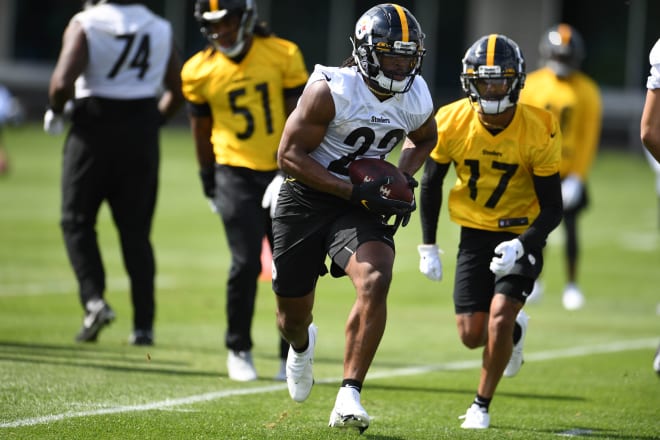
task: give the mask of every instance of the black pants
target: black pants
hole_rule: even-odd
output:
[[[83,306],[91,299],[103,298],[105,290],[105,273],[96,233],[97,216],[102,203],[107,202],[119,235],[124,264],[130,280],[131,297],[134,311],[133,324],[135,329],[152,330],[155,313],[154,283],[155,275],[155,260],[150,238],[151,229],[157,194],[159,160],[158,113],[155,100],[119,101],[90,98],[76,103],[72,127],[65,142],[62,175],[61,225],[68,255],[79,285],[80,300]]]
[[[251,350],[253,344],[251,333],[259,274],[261,273],[261,252],[263,237],[267,236],[272,244],[271,222],[268,210],[262,208],[261,204],[264,191],[275,175],[277,171],[265,172],[256,171],[246,168],[217,165],[215,175],[217,192],[214,202],[219,209],[231,255],[231,263],[226,288],[226,304],[227,326],[225,337],[225,344],[227,348],[237,351]],[[289,346],[280,340],[280,357],[285,358]]]

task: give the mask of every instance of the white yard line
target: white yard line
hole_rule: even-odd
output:
[[[174,407],[188,405],[242,395],[262,394],[286,389],[286,383],[259,387],[225,390],[137,405],[111,407],[93,410],[73,412],[23,419],[0,423],[0,428],[11,428],[44,424],[72,418],[155,410],[162,410]],[[551,350],[533,353],[525,353],[525,361],[542,361],[607,353],[644,349],[656,349],[659,338],[637,339],[639,340],[619,341],[610,343]],[[481,360],[472,360],[470,361],[460,361],[441,364],[377,371],[368,374],[368,379],[383,378],[389,378],[422,374],[430,372],[446,370],[461,370],[477,368],[481,365]],[[339,378],[329,378],[316,381],[319,383],[334,383],[341,382]]]

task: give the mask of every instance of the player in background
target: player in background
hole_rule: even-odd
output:
[[[214,211],[220,214],[231,255],[231,262],[226,287],[226,306],[227,326],[224,343],[228,350],[227,367],[229,378],[238,382],[258,379],[251,352],[253,344],[251,332],[259,276],[261,271],[261,253],[263,237],[271,234],[270,204],[274,207],[282,177],[278,172],[276,153],[286,117],[294,108],[308,77],[308,73],[298,46],[292,42],[272,35],[265,23],[258,21],[255,0],[197,0],[194,15],[200,26],[201,33],[208,39],[208,47],[194,55],[185,64],[182,71],[183,92],[188,104],[188,111],[203,190]],[[275,378],[283,380],[288,343],[280,340],[280,371]]]
[[[11,124],[17,125],[21,123],[24,117],[24,113],[23,108],[19,100],[12,95],[8,88],[1,84],[0,85],[0,176],[8,175],[10,168],[9,164],[10,162],[7,147],[4,140],[3,129],[6,125]]]
[[[455,166],[457,181],[450,191],[448,203],[450,218],[461,226],[453,296],[458,334],[463,344],[470,349],[483,347],[482,368],[476,396],[463,418],[462,429],[487,429],[490,423],[489,406],[502,375],[510,377],[518,373],[523,361],[523,349],[528,317],[522,309],[543,266],[542,251],[548,235],[561,221],[561,187],[559,173],[561,146],[561,133],[552,113],[517,102],[525,81],[525,61],[517,43],[503,35],[491,34],[480,38],[468,49],[463,59],[462,88],[468,97],[441,107],[436,114],[438,142],[425,166],[420,193],[420,208],[423,244],[419,246],[421,272],[432,280],[440,281],[443,275],[436,234],[443,193],[443,182],[451,164]]]
[[[647,92],[640,124],[641,139],[644,146],[657,162],[660,162],[660,39],[658,39],[649,54],[649,61],[651,66],[649,75],[646,82]],[[653,368],[658,375],[660,375],[660,344],[654,356],[653,364]],[[657,193],[660,194],[660,188]]]
[[[98,213],[102,202],[107,201],[119,234],[124,262],[129,277],[133,312],[133,331],[128,340],[135,345],[152,345],[155,313],[155,260],[150,236],[157,195],[159,162],[159,132],[161,125],[183,105],[179,74],[181,64],[174,45],[170,23],[156,15],[138,1],[111,0],[101,2],[86,2],[85,8],[71,19],[64,33],[61,51],[50,81],[48,96],[50,107],[44,115],[44,128],[47,133],[55,135],[63,131],[65,102],[73,99],[72,125],[65,140],[62,175],[61,225],[68,255],[79,285],[80,300],[85,312],[83,324],[75,340],[79,342],[95,342],[101,329],[115,319],[115,313],[105,301],[105,274],[95,228]]]
[[[348,276],[355,288],[356,298],[346,323],[343,378],[329,421],[331,427],[352,427],[363,431],[369,426],[370,418],[360,401],[362,386],[385,329],[387,309],[386,301],[392,277],[392,269],[395,255],[394,234],[399,221],[405,226],[415,204],[383,198],[379,189],[388,179],[353,185],[348,177],[347,168],[352,161],[366,157],[385,159],[392,149],[408,138],[401,152],[399,168],[411,177],[419,169],[435,144],[436,134],[432,100],[427,84],[419,74],[425,51],[423,44],[424,35],[418,22],[408,10],[396,4],[380,4],[366,11],[357,21],[353,37],[353,53],[340,67],[316,66],[297,107],[287,121],[278,152],[278,160],[282,169],[288,176],[281,188],[279,201],[273,222],[274,244],[273,289],[277,296],[277,319],[280,332],[291,345],[286,364],[289,393],[293,400],[301,402],[308,398],[313,384],[312,366],[317,333],[312,314],[318,277],[327,273],[325,257],[331,258],[330,272],[334,277]],[[398,218],[392,225],[385,220],[391,216]],[[417,185],[413,178],[408,177],[411,188]]]
[[[596,155],[600,139],[602,120],[602,105],[600,91],[596,82],[580,70],[585,54],[585,47],[581,36],[575,28],[564,23],[550,27],[543,35],[540,41],[539,50],[543,67],[528,74],[525,87],[521,93],[520,102],[536,106],[551,111],[559,122],[562,133],[562,159],[559,173],[562,179],[563,219],[565,234],[565,266],[567,283],[562,293],[562,303],[566,310],[577,310],[582,308],[585,302],[585,297],[578,285],[578,267],[580,252],[578,228],[578,217],[587,207],[589,201],[587,187],[589,173]],[[531,296],[530,301],[537,301],[542,291],[540,283],[537,283],[535,292]]]

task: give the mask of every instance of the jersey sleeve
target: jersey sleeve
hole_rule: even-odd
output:
[[[430,158],[434,161],[440,164],[449,164],[451,161],[451,157],[446,147],[446,133],[448,133],[448,125],[451,125],[452,119],[448,114],[448,107],[440,107],[436,113],[435,116],[437,127],[438,140],[435,147],[430,154]]]
[[[576,121],[576,142],[575,157],[572,163],[570,172],[578,175],[583,181],[586,180],[590,170],[596,154],[600,140],[602,121],[602,104],[600,92],[595,82],[584,76],[579,89],[581,96],[580,103],[583,107],[580,113],[580,119]]]
[[[301,52],[298,46],[292,43],[290,51],[290,58],[287,69],[284,73],[283,82],[283,89],[294,89],[305,85],[309,75]]]
[[[203,104],[207,102],[207,99],[205,95],[205,82],[203,81],[204,75],[201,75],[201,69],[206,68],[202,60],[203,60],[207,51],[203,51],[196,54],[185,63],[181,71],[182,88],[182,92],[186,100],[194,104]]]
[[[533,163],[533,174],[542,177],[550,176],[559,172],[561,157],[562,134],[557,121],[552,113],[544,111],[549,120],[546,124],[546,131],[540,135],[546,138],[545,145],[541,148],[536,148],[533,150],[534,154]]]
[[[658,40],[650,51],[649,58],[650,66],[651,64],[650,74],[647,80],[647,89],[656,89],[660,88],[660,38]]]

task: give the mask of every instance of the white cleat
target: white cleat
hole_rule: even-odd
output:
[[[328,426],[338,428],[357,428],[361,435],[369,426],[370,418],[366,411],[362,406],[360,402],[360,394],[356,389],[349,387],[341,387],[337,395],[335,405],[331,413]]]
[[[584,306],[585,302],[585,298],[579,288],[575,284],[571,283],[566,286],[566,287],[563,293],[562,298],[562,302],[565,309],[571,311],[579,310]]]
[[[523,350],[524,340],[526,335],[529,317],[521,308],[516,318],[516,322],[521,326],[521,336],[518,342],[514,345],[510,359],[503,373],[503,377],[513,377],[518,373],[524,361],[523,356]]]
[[[462,424],[461,423],[461,428],[468,429],[485,429],[489,427],[490,421],[490,416],[486,409],[477,405],[473,403],[468,409],[466,413],[458,418],[464,420]]]
[[[533,290],[527,298],[525,304],[536,304],[541,302],[543,297],[544,291],[544,286],[542,282],[538,280],[535,280]]]
[[[313,374],[313,364],[314,350],[317,332],[317,328],[313,323],[308,326],[309,343],[307,349],[302,353],[298,353],[290,346],[286,363],[286,377],[289,393],[291,397],[294,401],[301,402],[305,401],[311,392],[312,387],[314,383]]]
[[[227,361],[227,365],[228,375],[231,380],[244,382],[257,380],[257,373],[255,369],[250,351],[237,351],[229,350]]]

